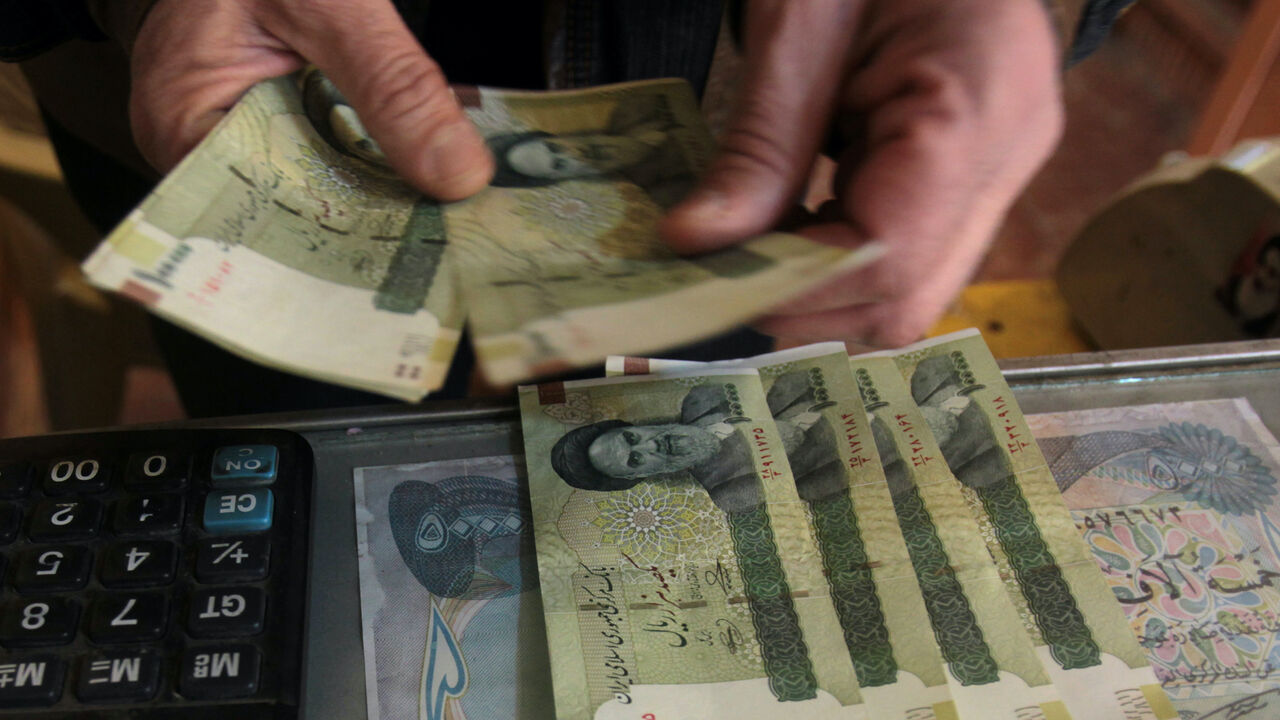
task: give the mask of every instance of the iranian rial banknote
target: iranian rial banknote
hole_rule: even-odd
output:
[[[1244,399],[1226,399],[1029,415],[1027,424],[1036,435],[1072,515],[1175,707],[1188,719],[1259,720],[1280,717],[1280,506],[1277,483],[1280,472],[1280,445]]]
[[[885,473],[887,485],[930,618],[932,630],[950,672],[952,695],[962,718],[1072,718],[1034,648],[983,541],[983,535],[943,457],[926,420],[892,358],[855,356],[850,363]],[[1082,714],[1077,718],[1094,718],[1100,715]]]
[[[901,531],[865,412],[855,386],[844,343],[824,343],[713,365],[756,367],[766,390],[766,401],[780,433],[800,498],[805,502],[810,530],[814,535],[849,652],[871,717],[952,718],[957,712],[950,696],[944,663],[931,630],[930,621]],[[606,361],[606,373],[638,375],[688,370],[700,363],[613,356]]]
[[[369,720],[457,720],[461,718],[505,718],[535,720],[553,717],[551,683],[523,465],[519,458],[500,456],[419,464],[356,469],[354,479],[361,607]]]
[[[580,91],[524,93],[483,89],[459,94],[468,113],[487,140],[499,168],[490,189],[444,209],[449,238],[458,251],[459,284],[464,297],[479,364],[493,383],[502,384],[600,362],[610,353],[640,354],[690,342],[736,325],[823,281],[879,257],[879,244],[851,252],[782,233],[763,236],[726,250],[684,259],[667,249],[657,234],[657,221],[691,186],[706,165],[714,147],[688,84],[664,79]]]
[[[981,528],[984,541],[1009,586],[1010,594],[1043,662],[1069,709],[1078,717],[1127,719],[1175,717],[1175,712],[1160,687],[1143,652],[1126,628],[1125,616],[1071,524],[1071,518],[1046,463],[999,368],[976,329],[939,337],[884,354],[896,363],[953,476],[959,481],[955,486]]]
[[[615,378],[521,387],[520,401],[537,550],[558,718],[639,719],[859,718],[868,717],[817,551],[756,371],[701,369],[675,376]]]
[[[135,299],[154,312],[240,355],[279,369],[414,401],[442,384],[464,321],[449,271],[442,211],[398,180],[382,162],[345,102],[324,78],[314,71],[267,81],[251,89],[207,138],[113,231],[83,265],[92,283]]]

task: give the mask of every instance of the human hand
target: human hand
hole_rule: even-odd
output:
[[[853,247],[874,239],[885,243],[887,254],[879,261],[792,301],[756,323],[765,332],[790,341],[843,339],[852,345],[897,346],[916,340],[939,317],[976,267],[1008,207],[1055,145],[1063,124],[1057,40],[1046,11],[1038,0],[868,0],[859,3],[846,0],[748,0],[743,35],[746,64],[743,91],[718,156],[697,189],[664,219],[663,235],[677,252],[707,252],[767,231],[793,215],[824,141],[832,130],[842,144],[830,200],[797,231],[820,242]]]
[[[349,100],[395,170],[408,182],[430,197],[445,201],[461,199],[487,186],[494,165],[481,137],[462,112],[438,66],[423,51],[388,0],[160,0],[151,7],[131,43],[132,90],[129,113],[139,151],[159,170],[167,171],[189,152],[248,89],[262,80],[284,75],[313,62]],[[130,3],[114,0],[121,12]]]

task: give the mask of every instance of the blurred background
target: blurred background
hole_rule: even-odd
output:
[[[1013,208],[976,277],[934,332],[979,326],[997,356],[1011,357],[1091,350],[1088,339],[1076,327],[1052,279],[1054,267],[1081,227],[1109,198],[1176,150],[1197,155],[1227,151],[1238,138],[1280,133],[1280,78],[1271,79],[1280,48],[1280,0],[1140,0],[1120,21],[1100,50],[1065,73],[1064,83],[1068,122],[1061,147]],[[55,159],[44,137],[36,106],[17,67],[0,64],[0,437],[182,418],[182,408],[151,343],[140,309],[91,289],[79,275],[78,262],[99,240],[65,191]],[[704,108],[714,126],[722,119],[735,87],[736,61],[728,42],[720,43]]]

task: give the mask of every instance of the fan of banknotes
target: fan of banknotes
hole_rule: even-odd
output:
[[[195,150],[107,238],[83,266],[92,283],[134,298],[148,309],[250,360],[305,376],[414,401],[442,385],[465,321],[469,326],[479,365],[492,383],[505,384],[601,362],[610,353],[644,353],[694,341],[735,326],[801,292],[877,257],[874,243],[852,252],[776,232],[719,252],[682,259],[665,248],[655,229],[662,214],[691,188],[714,147],[688,84],[680,80],[647,81],[580,91],[541,92],[459,89],[458,96],[494,154],[498,170],[490,188],[465,201],[442,206],[427,200],[399,181],[349,105],[325,77],[313,69],[255,86]]]
[[[606,378],[520,387],[524,456],[360,470],[356,479],[370,717],[459,717],[491,711],[494,717],[698,720],[719,718],[1090,719],[1176,718],[1176,711],[1125,611],[1123,588],[1144,580],[1105,578],[1072,518],[1051,470],[994,359],[975,330],[884,353],[850,357],[841,343],[818,344],[748,359],[707,364],[619,356],[608,358]]]

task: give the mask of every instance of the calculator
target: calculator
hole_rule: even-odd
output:
[[[301,434],[275,429],[170,429],[87,433],[0,441],[0,718],[237,718],[299,718],[307,594],[308,547],[314,468],[311,448]]]

